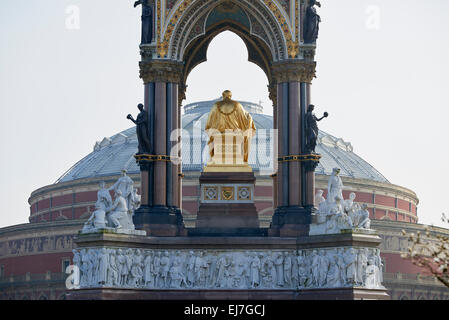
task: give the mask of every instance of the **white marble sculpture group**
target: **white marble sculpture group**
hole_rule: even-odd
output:
[[[344,199],[342,194],[343,184],[339,175],[340,169],[334,168],[328,182],[328,191],[327,200],[323,196],[323,190],[318,190],[315,199],[315,205],[319,208],[314,221],[310,226],[310,230],[309,235],[332,234],[339,234],[342,230],[355,229],[370,229],[370,224],[369,213],[366,204],[362,204],[354,202],[356,195],[352,192],[347,200]]]
[[[100,183],[100,189],[97,194],[97,200],[95,206],[96,209],[84,225],[81,233],[89,233],[96,232],[101,229],[110,229],[116,231],[120,230],[121,233],[132,233],[135,229],[132,218],[134,213],[134,210],[137,209],[140,203],[140,195],[137,194],[137,190],[134,186],[132,179],[126,175],[126,170],[122,170],[122,175],[111,188],[106,189],[104,181]],[[114,201],[109,192],[109,191],[114,190]]]
[[[304,289],[350,287],[359,287],[373,289],[382,288],[382,265],[379,249],[344,247],[296,250],[218,250],[208,249],[182,250],[172,249],[162,250],[127,248],[106,248],[83,248],[74,250],[74,263],[79,269],[80,278],[76,280],[81,288],[91,288],[106,287],[117,288],[176,289]]]

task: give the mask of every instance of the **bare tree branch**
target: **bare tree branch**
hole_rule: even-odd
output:
[[[429,227],[426,228],[425,237],[420,232],[408,234],[403,229],[402,231],[403,235],[408,235],[411,246],[409,247],[408,252],[401,255],[402,258],[411,260],[413,264],[424,269],[438,279],[444,285],[449,288],[449,238],[438,234],[434,235],[431,234]],[[442,221],[449,224],[449,220],[443,212],[442,217]]]

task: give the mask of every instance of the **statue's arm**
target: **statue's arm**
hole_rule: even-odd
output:
[[[318,119],[318,118],[315,117],[317,116],[314,116],[315,120],[318,121],[322,120],[324,118],[328,117],[328,113],[326,112],[325,111],[322,117]]]
[[[118,205],[119,201],[118,203],[118,199],[116,199],[112,205],[108,208],[107,207],[106,212],[110,212],[115,209]]]
[[[133,118],[131,114],[128,114],[127,117],[127,119],[131,120],[133,123],[137,124],[135,119]]]
[[[117,182],[115,182],[112,186],[107,189],[106,190],[110,191],[115,189],[118,184],[118,180]]]

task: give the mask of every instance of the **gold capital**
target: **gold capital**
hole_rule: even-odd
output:
[[[151,82],[164,82],[181,83],[182,76],[183,70],[183,65],[182,63],[166,60],[151,60],[147,61],[139,61],[140,72],[140,76],[143,80],[144,84]]]
[[[295,61],[288,60],[278,63],[272,65],[272,77],[276,83],[291,82],[300,82],[311,83],[315,77],[316,69],[316,62],[314,61],[295,60]]]

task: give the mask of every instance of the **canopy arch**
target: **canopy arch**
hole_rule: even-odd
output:
[[[185,10],[174,27],[171,36],[168,43],[167,57],[173,61],[185,61],[186,52],[195,44],[198,44],[198,38],[206,38],[212,33],[216,32],[216,27],[218,24],[221,28],[233,31],[241,37],[248,46],[248,39],[252,39],[253,42],[263,44],[266,56],[269,56],[272,62],[276,62],[287,58],[287,50],[284,32],[278,22],[272,11],[265,6],[262,2],[255,0],[201,0],[196,2]],[[248,47],[249,54],[251,57],[253,48]]]

